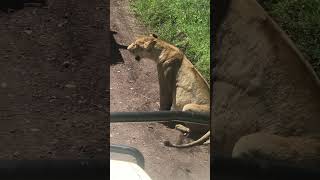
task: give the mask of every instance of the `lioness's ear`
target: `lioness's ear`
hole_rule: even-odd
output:
[[[153,34],[150,34],[151,37],[158,38],[158,36],[157,35],[152,33]]]
[[[145,48],[149,48],[154,47],[155,44],[157,43],[156,40],[150,40],[152,41],[145,42],[144,46]]]

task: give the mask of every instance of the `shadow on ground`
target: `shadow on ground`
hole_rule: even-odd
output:
[[[112,56],[111,61],[111,65],[122,63],[124,63],[124,61],[121,55],[120,50],[121,49],[127,49],[127,46],[118,44],[115,39],[114,36],[114,35],[118,33],[114,31],[111,31],[110,36],[111,34],[111,58]]]

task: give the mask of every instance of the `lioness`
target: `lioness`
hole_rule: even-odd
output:
[[[126,48],[135,56],[135,59],[139,61],[142,58],[147,58],[153,60],[157,65],[158,76],[160,88],[160,110],[171,110],[201,112],[210,112],[210,94],[209,85],[184,54],[183,52],[176,47],[168,43],[157,38],[156,34],[152,34],[149,36],[144,36],[139,38]],[[181,145],[173,144],[168,141],[164,142],[166,146],[179,147],[188,147],[203,143],[208,140],[209,142],[210,132],[209,130],[206,134],[199,139],[190,143]],[[179,125],[175,128],[182,130],[181,125]]]
[[[220,42],[215,44],[212,57],[214,57],[216,66],[211,90],[213,94],[211,129],[214,133],[215,141],[214,153],[238,158],[268,161],[280,161],[305,167],[307,166],[320,167],[320,136],[319,132],[320,126],[320,89],[319,82],[310,69],[303,65],[306,61],[282,31],[272,20],[264,10],[257,4],[256,0],[219,0],[215,1],[216,7],[215,15],[213,21],[217,23],[215,27],[214,42]]]

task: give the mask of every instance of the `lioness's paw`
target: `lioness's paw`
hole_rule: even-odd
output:
[[[175,126],[175,130],[176,129],[184,133],[190,133],[190,129],[180,124],[178,124]]]

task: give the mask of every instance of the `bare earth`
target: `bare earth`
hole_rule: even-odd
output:
[[[107,39],[106,32],[106,2],[96,0],[59,1],[49,0],[49,8],[30,7],[8,14],[0,11],[0,122],[0,159],[64,159],[107,158],[107,116],[106,112],[108,96],[106,89],[108,84],[106,43]]]
[[[134,59],[125,48],[129,44],[134,40],[136,35],[143,35],[148,34],[146,28],[139,24],[128,8],[128,0],[111,0],[110,12],[111,20],[110,25],[113,36],[111,37],[112,45],[112,65],[110,69],[110,86],[111,90],[110,105],[111,112],[146,111],[158,111],[159,107],[158,104],[159,98],[157,74],[155,64],[147,60],[143,60],[139,63],[134,61]],[[209,147],[204,145],[185,149],[176,149],[163,146],[163,141],[168,139],[175,142],[179,134],[176,130],[170,129],[159,123],[118,123],[111,125],[110,131],[111,143],[116,144],[125,144],[139,149],[145,157],[145,168],[147,173],[155,180],[168,179],[177,180],[181,179],[186,180],[193,179],[200,180],[209,179],[210,176]]]

